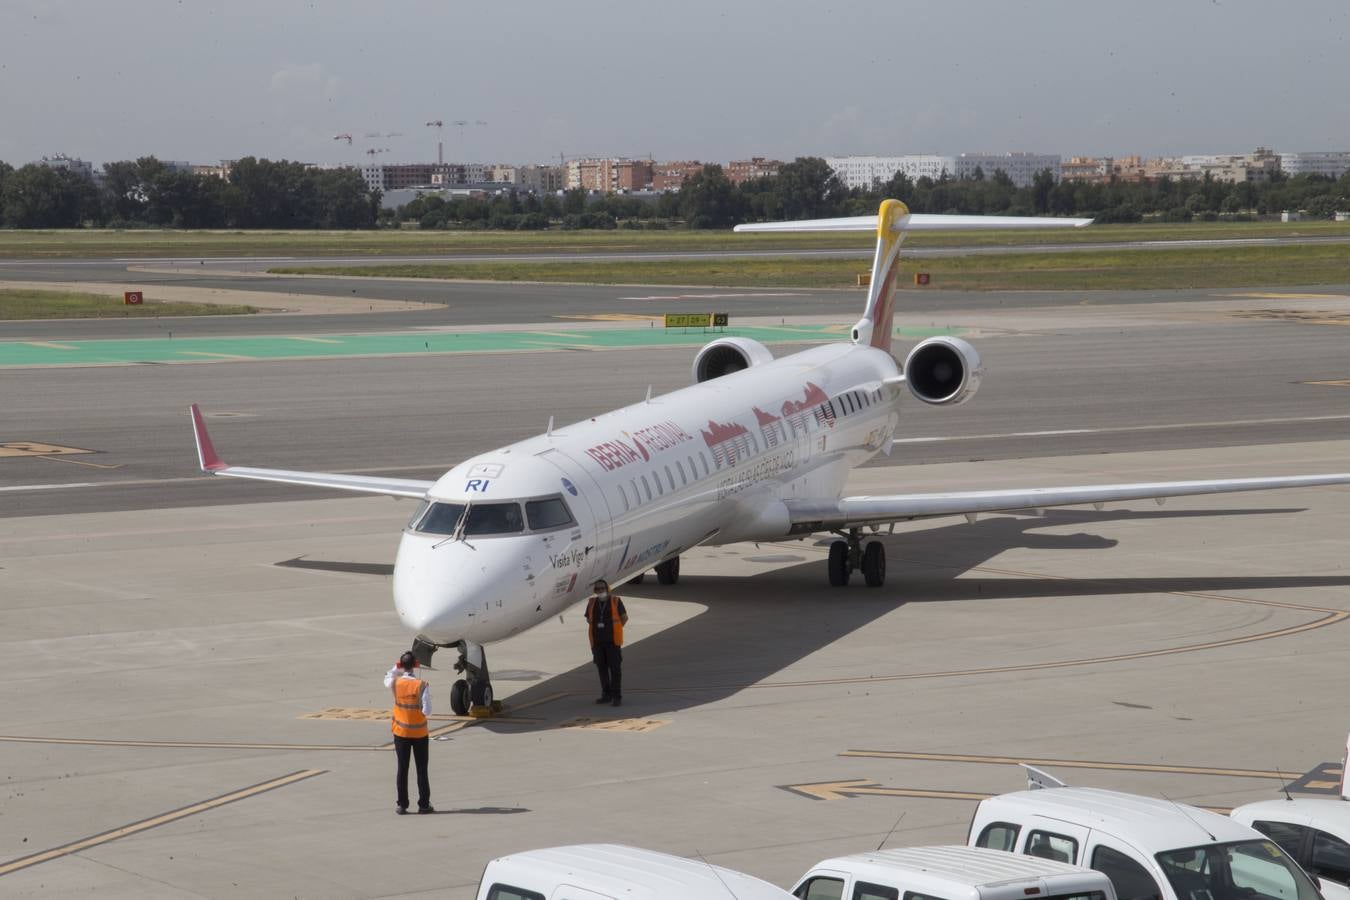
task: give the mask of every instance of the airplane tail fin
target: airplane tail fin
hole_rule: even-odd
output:
[[[744,233],[876,231],[877,239],[866,304],[862,318],[854,325],[851,336],[854,344],[865,344],[890,352],[893,329],[894,295],[899,267],[899,250],[905,235],[913,231],[1082,227],[1091,223],[1092,219],[1072,218],[959,215],[911,214],[905,204],[889,198],[881,203],[877,215],[774,223],[739,224],[733,231]]]

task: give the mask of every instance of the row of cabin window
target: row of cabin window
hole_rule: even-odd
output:
[[[645,473],[630,480],[634,499],[630,501],[627,490],[622,484],[617,487],[626,512],[644,502],[649,502],[665,493],[659,471],[652,471],[652,480],[657,488],[654,493]],[[871,393],[855,390],[841,395],[831,402],[831,410],[838,418],[854,412],[881,400],[881,391],[875,388]],[[745,435],[751,447],[750,456],[756,456],[761,452],[758,440],[751,430]],[[681,486],[688,486],[690,480],[681,461],[677,460],[675,465],[680,477]],[[702,463],[703,477],[707,477],[711,470],[704,452],[698,451],[697,458]],[[669,489],[673,492],[676,488],[674,476],[668,463],[664,468]],[[694,455],[689,455],[689,473],[696,482],[699,477]],[[786,428],[781,421],[776,424],[784,440],[788,439]],[[839,410],[835,412],[834,405],[837,401]]]
[[[643,491],[648,502],[659,496],[663,496],[666,491],[662,484],[660,471],[654,470],[651,474],[651,483],[646,473],[641,474],[630,480],[634,500],[630,501],[627,489],[621,484],[617,487],[626,512],[643,502]],[[687,456],[688,464],[687,472],[683,461],[677,459],[674,464],[682,486],[687,486],[692,482],[696,482],[700,477],[695,455]],[[663,466],[670,492],[676,490],[675,476],[669,463]],[[707,458],[703,451],[697,451],[697,460],[702,463],[703,477],[707,477],[711,471]],[[656,487],[656,492],[652,491],[652,482]]]

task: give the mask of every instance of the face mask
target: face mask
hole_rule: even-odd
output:
[[[609,595],[609,591],[604,589],[597,591],[597,596],[601,599],[608,599]]]

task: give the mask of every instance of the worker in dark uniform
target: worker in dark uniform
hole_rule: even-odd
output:
[[[593,585],[593,594],[588,600],[586,614],[594,663],[598,671],[602,694],[595,702],[600,705],[607,702],[616,707],[622,704],[622,660],[623,628],[629,619],[622,600],[610,592],[608,584],[604,579],[597,579]]]
[[[431,804],[428,770],[429,731],[427,718],[431,712],[429,684],[420,678],[417,672],[419,664],[414,654],[409,651],[403,653],[397,665],[386,674],[384,684],[393,694],[391,725],[397,762],[396,779],[396,812],[401,815],[406,813],[409,805],[408,781],[410,757],[415,761],[418,787],[418,814],[427,814],[436,812]]]

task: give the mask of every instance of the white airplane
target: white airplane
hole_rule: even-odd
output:
[[[818,346],[776,360],[764,345],[743,337],[721,337],[704,346],[693,359],[693,385],[499,448],[463,461],[434,482],[231,466],[216,454],[196,404],[190,407],[201,469],[210,474],[418,499],[422,501],[404,529],[394,568],[394,606],[415,637],[413,649],[425,663],[438,647],[457,647],[462,677],[452,687],[452,707],[458,714],[493,702],[484,645],[508,638],[558,614],[588,595],[593,580],[603,577],[615,585],[639,581],[650,568],[664,585],[677,582],[681,553],[698,546],[835,534],[828,556],[828,581],[841,588],[859,568],[868,586],[882,586],[886,573],[884,544],[866,538],[889,523],[935,516],[964,515],[1203,494],[1350,483],[1350,474],[842,497],[849,473],[879,453],[889,455],[906,395],[930,405],[956,405],[975,394],[982,372],[980,357],[967,341],[935,336],[914,346],[900,366],[891,353],[898,250],[906,232],[951,229],[1085,226],[1092,220],[911,214],[900,201],[886,200],[876,216],[741,226],[736,231],[877,231],[877,244],[865,309],[847,341]]]

